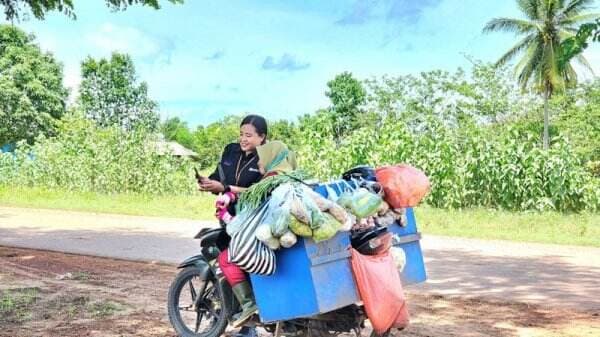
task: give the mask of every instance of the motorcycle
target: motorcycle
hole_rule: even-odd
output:
[[[188,258],[177,267],[181,270],[172,282],[168,295],[168,313],[170,322],[180,337],[219,337],[224,333],[229,323],[234,321],[235,315],[241,311],[241,307],[233,295],[231,288],[219,268],[217,258],[221,250],[227,247],[223,244],[226,230],[222,227],[210,229],[204,228],[194,238],[200,240],[201,254]],[[366,314],[361,304],[353,304],[333,311],[310,317],[306,317],[268,324],[257,322],[249,323],[263,328],[277,337],[281,335],[304,337],[328,337],[343,333],[353,332],[360,336],[361,331],[365,326]],[[353,245],[375,251],[381,243],[378,239],[383,230],[378,229],[372,234],[358,233],[353,239]],[[373,332],[372,337],[378,336]]]

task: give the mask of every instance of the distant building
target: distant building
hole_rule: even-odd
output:
[[[155,144],[157,152],[162,155],[171,155],[180,158],[189,158],[194,160],[198,160],[198,154],[191,150],[174,141],[169,141],[162,139],[163,140],[156,141]]]

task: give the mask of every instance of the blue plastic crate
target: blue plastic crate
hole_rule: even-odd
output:
[[[406,256],[406,264],[403,271],[401,273],[401,278],[404,285],[414,284],[423,282],[427,279],[424,261],[420,243],[421,235],[417,230],[416,221],[413,209],[407,207],[406,212],[407,223],[406,226],[401,226],[396,223],[388,227],[388,230],[396,235],[395,242],[396,240],[395,246],[403,249]]]
[[[277,250],[277,269],[275,274],[271,276],[250,275],[262,322],[272,322],[312,316],[334,310],[360,301],[350,262],[350,238],[348,232],[341,232],[329,241],[316,243],[311,239],[300,239],[293,248]],[[390,230],[397,235],[398,245],[406,252],[407,264],[401,275],[404,284],[412,284],[425,281],[426,275],[413,210],[407,209],[407,226],[391,225]],[[343,181],[328,184],[339,195],[348,186]],[[327,196],[326,185],[319,185],[313,189],[322,195]]]
[[[358,302],[359,298],[352,273],[350,264],[348,248],[350,244],[348,233],[339,233],[330,240],[319,243],[315,243],[312,239],[299,239],[298,243],[291,248],[277,251],[277,265],[276,274],[269,276],[250,275],[260,315],[261,321],[268,322],[311,316],[330,311]]]

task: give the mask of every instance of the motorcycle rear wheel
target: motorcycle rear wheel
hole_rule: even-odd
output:
[[[224,332],[228,323],[228,313],[225,304],[225,299],[216,279],[212,278],[205,280],[200,280],[201,270],[195,267],[187,267],[180,272],[171,283],[168,295],[168,313],[171,324],[180,337],[220,337]]]

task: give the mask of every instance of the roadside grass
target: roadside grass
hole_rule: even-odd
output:
[[[448,210],[438,209],[426,206],[421,206],[415,209],[418,228],[422,233],[472,238],[506,240],[515,241],[600,247],[600,213],[567,214],[552,212],[515,212],[485,209]]]
[[[486,209],[447,210],[434,208],[424,205],[416,208],[416,214],[419,230],[426,234],[430,234],[473,238],[588,246],[600,247],[600,213],[567,214],[552,212],[515,212]],[[0,205],[22,207],[59,209],[105,213],[182,218],[202,220],[214,220],[214,196],[207,193],[198,193],[192,196],[153,196],[134,194],[120,194],[112,195],[84,192],[73,192],[32,188],[0,186]]]
[[[133,215],[167,217],[210,220],[214,219],[214,196],[207,193],[198,193],[192,196],[157,196],[137,194],[116,194],[112,195],[89,192],[75,192],[59,190],[51,190],[39,188],[18,187],[0,186],[0,205],[29,208],[61,209],[66,210]]]

